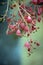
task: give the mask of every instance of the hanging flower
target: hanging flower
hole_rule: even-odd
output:
[[[37,6],[36,7],[34,6],[34,8],[32,6],[28,6],[23,4],[22,3],[19,5],[18,1],[16,4],[13,4],[10,6],[11,9],[14,9],[14,7],[16,7],[17,6],[18,7],[18,13],[17,13],[19,19],[15,19],[17,17],[13,13],[12,16],[7,18],[8,28],[7,28],[6,34],[12,34],[15,33],[15,34],[17,37],[23,37],[23,36],[26,37],[26,40],[28,37],[31,36],[31,33],[38,30],[40,28],[36,26],[36,23],[41,21],[41,17],[40,16],[42,15],[42,12],[43,12],[43,7],[39,6],[38,7]],[[26,47],[28,52],[29,52],[29,54],[31,53],[32,50],[34,49],[37,49],[32,45],[35,44],[37,47],[41,45],[37,41],[34,41],[32,39],[30,39],[30,41],[27,40],[27,42],[25,42],[24,47]],[[32,0],[33,5],[37,5],[38,4],[38,0]],[[38,10],[36,11],[36,10]],[[16,2],[16,1],[15,1]],[[36,9],[35,8],[36,8]],[[31,38],[31,37],[30,37]]]
[[[21,36],[21,31],[18,29],[16,32],[17,37],[18,36]]]
[[[31,43],[27,42],[23,45],[27,48],[30,48],[30,44]]]

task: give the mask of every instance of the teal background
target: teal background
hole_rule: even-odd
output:
[[[14,34],[10,35],[6,35],[7,23],[6,21],[2,23],[0,23],[0,65],[2,64],[3,65],[10,65],[8,64],[13,65],[43,65],[43,22],[41,19],[41,23],[37,23],[37,26],[41,27],[40,28],[38,31],[33,34],[33,32],[31,35],[32,39],[40,42],[40,47],[39,47],[34,51],[33,52],[31,56],[29,56],[27,51],[24,47],[24,44],[27,40],[28,39],[24,37],[15,39],[15,38]],[[16,14],[17,17],[15,18],[18,19],[17,12],[18,14],[18,8],[16,8],[13,10],[9,9],[8,15],[9,17],[9,14],[13,13]],[[31,1],[29,0],[25,0],[25,3],[28,4],[30,3],[27,1]],[[28,41],[30,38],[29,36]],[[12,3],[14,3],[13,1]]]

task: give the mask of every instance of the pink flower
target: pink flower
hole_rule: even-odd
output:
[[[21,36],[21,31],[18,29],[16,32],[17,37],[18,36]]]
[[[41,17],[38,17],[38,22],[42,21],[41,20]]]
[[[28,26],[25,26],[24,30],[26,31],[24,32],[28,32],[29,30]]]
[[[39,3],[43,2],[43,0],[38,0],[38,4]]]
[[[33,25],[36,25],[36,20],[35,18],[32,22]]]
[[[34,4],[38,4],[37,3],[38,0],[32,0],[33,5]]]
[[[32,22],[32,18],[29,16],[24,16],[24,19],[28,22],[26,23],[31,23]]]
[[[25,26],[25,24],[23,23],[21,23],[20,26],[23,30]]]
[[[31,43],[27,42],[23,45],[27,48],[30,48],[30,44]]]
[[[9,28],[12,29],[16,28],[16,26],[14,25],[9,24]]]
[[[39,7],[38,10],[38,15],[41,15],[42,11],[42,7]]]
[[[30,23],[32,22],[32,19],[29,15],[27,18],[27,22]]]

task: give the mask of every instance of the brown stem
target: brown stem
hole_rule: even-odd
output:
[[[21,7],[24,12],[29,16],[31,16],[26,10]]]

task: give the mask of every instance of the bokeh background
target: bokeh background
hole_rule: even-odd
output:
[[[24,37],[20,38],[15,38],[14,34],[10,35],[6,35],[7,23],[6,21],[5,21],[1,23],[0,24],[0,65],[43,65],[43,22],[41,19],[41,23],[37,23],[37,26],[41,27],[40,28],[36,33],[32,33],[31,35],[32,39],[40,42],[40,47],[39,47],[34,51],[33,52],[31,56],[29,56],[27,51],[24,47],[24,44],[27,40],[28,39]],[[0,4],[0,14],[4,14],[6,9],[6,5],[8,4],[1,6]],[[8,17],[11,13],[15,13],[17,16],[18,11],[17,13],[17,8],[15,8],[15,9],[11,11],[9,8],[8,15]],[[25,4],[28,4],[29,5],[30,0],[25,0]],[[6,1],[7,3],[7,0],[0,0],[0,3],[2,1]],[[15,18],[18,19],[18,16]],[[12,4],[14,1],[16,0],[12,1]],[[30,39],[29,37],[28,40]],[[9,2],[9,4],[10,4],[10,3]]]

